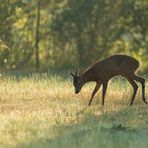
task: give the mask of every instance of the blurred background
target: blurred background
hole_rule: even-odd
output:
[[[0,0],[0,71],[12,70],[27,71],[33,71],[60,70],[85,67],[95,62],[95,61],[116,53],[122,53],[134,56],[136,58],[141,62],[140,72],[146,74],[148,71],[148,0]]]

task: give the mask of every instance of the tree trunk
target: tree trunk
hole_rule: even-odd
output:
[[[39,34],[40,22],[40,0],[38,0],[37,4],[37,8],[36,21],[36,30],[35,45],[35,50],[36,48],[35,53],[36,67],[37,71],[40,67],[40,63],[39,54],[39,44],[40,38]]]
[[[82,67],[85,63],[85,51],[83,43],[82,36],[80,35],[77,39],[77,48],[79,55],[79,60],[78,58],[79,62],[79,66]]]

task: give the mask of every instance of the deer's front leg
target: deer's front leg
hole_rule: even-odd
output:
[[[88,105],[90,106],[94,96],[97,92],[99,89],[101,85],[101,84],[102,83],[98,82],[95,87],[91,96],[91,98]]]

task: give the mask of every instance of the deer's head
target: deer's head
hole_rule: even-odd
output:
[[[82,79],[82,75],[80,73],[79,75],[77,69],[75,73],[71,72],[70,73],[70,74],[73,78],[73,85],[75,89],[75,93],[78,94],[79,93],[81,89],[84,84]]]

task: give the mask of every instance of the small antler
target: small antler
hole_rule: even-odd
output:
[[[78,76],[78,70],[76,70],[75,75],[76,76]]]
[[[71,70],[69,74],[74,77],[76,76],[74,74]]]
[[[72,72],[71,70],[69,74],[74,77],[78,77],[79,75],[79,73],[77,69],[74,74],[73,70]]]

